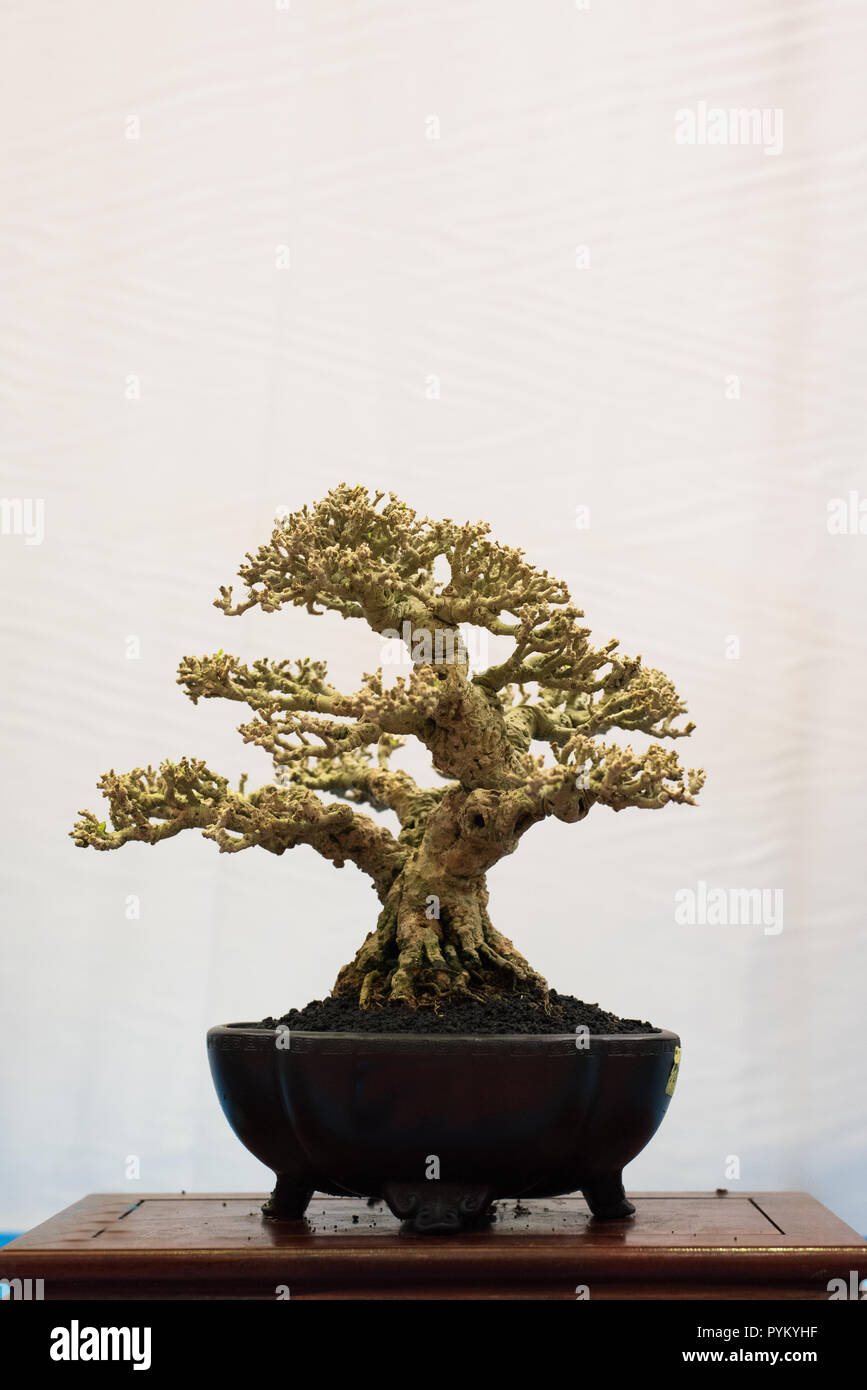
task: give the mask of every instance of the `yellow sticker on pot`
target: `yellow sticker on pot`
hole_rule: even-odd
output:
[[[673,1095],[677,1079],[681,1057],[681,1046],[676,1046],[674,1053],[674,1060],[665,1090],[666,1093],[669,1097]]]

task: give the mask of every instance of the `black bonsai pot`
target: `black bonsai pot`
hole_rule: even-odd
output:
[[[208,1030],[210,1067],[224,1113],[240,1141],[277,1175],[277,1184],[263,1211],[273,1219],[301,1219],[314,1190],[384,1199],[394,1214],[418,1231],[453,1231],[485,1220],[494,1199],[549,1197],[581,1190],[595,1218],[622,1218],[634,1212],[622,1189],[622,1168],[644,1148],[662,1121],[674,1088],[680,1053],[678,1036],[668,1031],[578,1037],[574,1034],[493,1036],[300,1032],[236,1023]]]

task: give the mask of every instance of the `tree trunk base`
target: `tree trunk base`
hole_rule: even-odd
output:
[[[413,1008],[426,1005],[439,1007],[453,1000],[499,998],[515,992],[537,996],[541,1004],[547,997],[547,985],[509,941],[496,930],[487,912],[488,897],[483,878],[470,881],[433,881],[406,870],[394,883],[375,926],[352,962],[341,969],[332,993],[338,997],[355,997],[362,1009],[375,1008],[398,1000]]]

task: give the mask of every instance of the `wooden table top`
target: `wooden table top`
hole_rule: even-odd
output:
[[[264,1194],[91,1194],[7,1245],[0,1256],[0,1278],[43,1278],[45,1298],[507,1298],[574,1298],[583,1285],[593,1298],[651,1297],[656,1298],[827,1298],[830,1278],[867,1277],[867,1242],[813,1198],[803,1193],[631,1193],[637,1215],[623,1222],[594,1222],[581,1196],[496,1204],[496,1220],[488,1229],[448,1236],[407,1235],[384,1205],[370,1206],[362,1199],[315,1196],[303,1222],[267,1222],[259,1214]]]

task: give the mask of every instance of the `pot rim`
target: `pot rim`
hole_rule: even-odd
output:
[[[209,1043],[244,1041],[248,1049],[256,1039],[270,1047],[281,1033],[289,1033],[291,1041],[285,1052],[356,1052],[368,1050],[378,1052],[453,1051],[472,1046],[474,1051],[543,1051],[547,1045],[556,1053],[622,1052],[632,1054],[643,1053],[672,1052],[681,1044],[679,1034],[661,1028],[655,1032],[612,1033],[586,1035],[588,1046],[576,1048],[576,1032],[499,1034],[471,1033],[396,1033],[317,1031],[262,1026],[251,1022],[215,1025],[207,1033]]]

